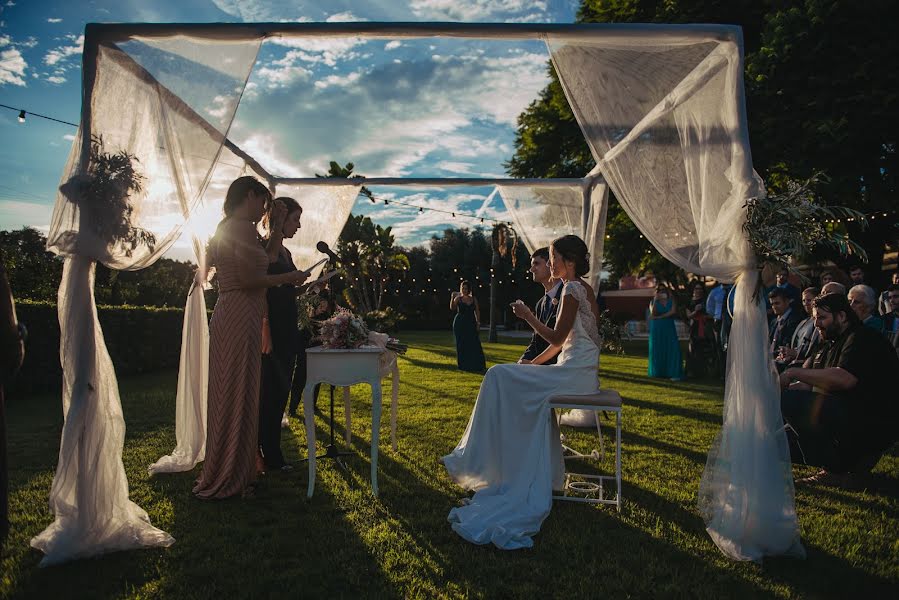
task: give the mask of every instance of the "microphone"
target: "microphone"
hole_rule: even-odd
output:
[[[320,252],[327,255],[332,263],[337,263],[341,262],[339,257],[329,248],[328,244],[323,241],[319,241],[316,246],[316,249]]]

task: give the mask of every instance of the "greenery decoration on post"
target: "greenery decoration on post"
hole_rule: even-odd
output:
[[[152,252],[156,243],[156,236],[148,230],[132,225],[134,206],[131,200],[132,195],[142,191],[145,178],[136,168],[135,164],[139,162],[138,158],[124,150],[105,152],[102,136],[95,136],[91,138],[89,161],[86,173],[74,176],[61,186],[60,190],[67,199],[78,207],[81,212],[82,231],[88,230],[109,246],[121,245],[126,256],[130,256],[139,246],[147,246]]]
[[[839,228],[828,224],[827,220],[838,220],[857,221],[863,229],[868,225],[864,213],[842,206],[825,206],[817,203],[814,188],[822,176],[816,174],[804,182],[788,181],[783,192],[749,200],[745,205],[747,216],[743,228],[756,256],[758,268],[770,267],[776,270],[784,268],[806,279],[793,265],[791,261],[807,255],[818,246],[829,246],[843,256],[856,255],[860,261],[867,262],[867,255],[864,249]],[[758,301],[761,291],[760,279],[753,294],[754,300]]]

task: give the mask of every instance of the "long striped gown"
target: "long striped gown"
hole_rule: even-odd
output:
[[[210,323],[210,341],[206,454],[202,472],[193,491],[199,499],[219,499],[241,494],[256,480],[256,456],[258,445],[258,425],[261,361],[261,335],[266,289],[241,289],[238,276],[239,263],[249,263],[263,275],[267,270],[268,258],[258,240],[254,224],[230,218],[220,226],[213,251],[220,294]]]

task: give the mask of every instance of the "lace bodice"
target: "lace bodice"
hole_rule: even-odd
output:
[[[601,348],[601,340],[598,329],[596,318],[592,310],[592,304],[584,285],[577,281],[571,281],[564,284],[562,295],[563,299],[567,295],[572,297],[577,300],[579,305],[576,320],[568,339],[566,342],[573,342],[575,333],[579,329],[595,344],[597,348]]]

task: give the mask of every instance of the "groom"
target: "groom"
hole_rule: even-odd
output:
[[[536,250],[531,257],[530,271],[534,281],[543,285],[545,292],[544,296],[537,302],[534,314],[549,328],[555,328],[555,323],[562,290],[562,281],[552,279],[549,263],[549,250],[546,246]],[[519,361],[519,365],[524,360],[531,361],[543,352],[550,345],[535,332],[532,336],[530,343]],[[555,364],[558,356],[555,356],[543,364]]]

